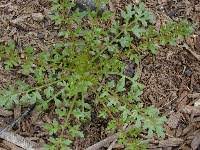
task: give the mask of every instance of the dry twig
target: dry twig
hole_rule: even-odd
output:
[[[35,148],[38,146],[37,143],[30,141],[21,136],[11,132],[5,131],[1,134],[0,133],[0,138],[1,138],[14,144],[24,149],[32,150],[36,150]]]
[[[117,139],[115,139],[108,148],[107,150],[112,150],[115,145],[117,141]]]
[[[199,62],[200,60],[200,55],[196,54],[190,47],[190,46],[185,43],[184,43],[182,47],[186,48],[186,50],[188,50]]]
[[[34,150],[34,147],[38,147],[36,146],[39,145],[34,142],[30,141],[19,135],[6,131],[9,130],[11,128],[22,119],[31,111],[32,111],[35,106],[35,104],[34,104],[28,108],[23,114],[11,123],[11,124],[4,128],[0,128],[0,138],[1,138],[11,143],[16,144],[16,145],[25,149],[32,150]]]
[[[118,134],[117,133],[113,135],[108,137],[105,139],[87,148],[86,150],[97,150],[105,146],[105,145],[109,145],[110,143],[114,141],[118,138]]]
[[[105,146],[109,145],[111,142],[114,143],[116,142],[119,136],[120,132],[116,133],[115,134],[110,136],[103,140],[87,148],[86,150],[97,150]],[[123,131],[126,132],[131,131],[129,130],[133,128],[136,126],[132,125],[131,125],[127,127],[127,126],[126,124],[123,128]],[[110,144],[113,146],[111,148],[115,145]]]

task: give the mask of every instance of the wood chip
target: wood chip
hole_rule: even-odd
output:
[[[17,24],[24,21],[25,19],[29,17],[29,15],[25,15],[27,16],[21,16],[13,20],[10,21],[12,22],[10,23]]]
[[[198,135],[197,133],[192,141],[191,146],[193,150],[197,150],[199,148],[200,144],[200,133],[198,133]]]
[[[194,106],[200,106],[200,99],[196,100],[198,101],[195,101]]]
[[[200,93],[194,93],[192,94],[188,94],[188,98],[196,98],[200,97]]]
[[[185,107],[180,110],[180,111],[184,113],[191,114],[193,113],[195,115],[200,115],[200,106],[185,106]]]
[[[170,139],[160,141],[159,143],[159,147],[171,147],[178,146],[183,143],[184,140],[180,138],[168,138]]]
[[[18,106],[14,108],[14,119],[17,119],[21,114],[21,106]],[[20,124],[16,123],[16,127],[17,126]]]
[[[185,90],[180,94],[180,96],[177,100],[177,108],[178,110],[182,108],[184,108],[187,103],[188,99],[187,94],[188,96],[188,92],[189,91]]]
[[[200,12],[200,4],[195,6],[195,11],[196,11]]]
[[[177,128],[179,122],[181,118],[181,113],[172,113],[169,118],[167,122],[167,124],[169,127],[174,129]]]
[[[196,50],[200,50],[200,35],[197,35],[197,37],[196,35],[194,39],[196,40],[194,41]],[[199,7],[200,9],[200,4]]]
[[[182,136],[185,136],[187,134],[194,128],[192,124],[191,124],[185,128],[182,133]]]

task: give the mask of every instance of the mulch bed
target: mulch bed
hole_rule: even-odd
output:
[[[142,72],[141,81],[145,86],[144,92],[142,96],[142,100],[145,105],[153,105],[157,107],[163,115],[167,116],[168,120],[165,125],[166,133],[166,138],[161,141],[155,139],[151,141],[150,149],[170,150],[177,149],[189,150],[194,149],[200,149],[200,69],[200,62],[188,49],[181,46],[167,46],[161,48],[156,56],[146,55],[141,62]],[[50,46],[57,41],[59,41],[58,35],[58,27],[55,26],[48,16],[50,13],[50,6],[48,0],[0,0],[0,43],[5,43],[12,39],[16,44],[19,51],[21,51],[26,46],[30,45],[39,50],[47,51]],[[178,20],[182,18],[185,18],[195,24],[200,24],[200,0],[147,0],[146,5],[157,17],[156,25],[158,27],[167,20]],[[41,125],[45,122],[51,121],[51,114],[45,114],[42,116],[38,116],[36,112],[33,112],[30,117],[25,119],[17,128],[17,133],[30,138],[41,143],[45,143],[47,133],[41,130]],[[80,141],[78,139],[75,143],[76,149],[83,149],[93,144],[106,137],[104,131],[104,122],[100,120],[95,120],[88,125],[84,129],[87,134],[85,139]],[[200,28],[197,26],[194,34],[179,45],[187,44],[196,54],[200,54]],[[16,107],[12,112],[5,112],[0,114],[8,114],[0,117],[2,126],[4,126],[15,118],[21,113],[23,108]],[[11,81],[14,82],[16,77],[14,73],[5,71],[0,64],[0,85],[3,86]],[[123,8],[125,3],[136,3],[137,0],[118,1],[114,0],[112,5],[112,9],[116,9],[117,11]],[[2,149],[7,149],[14,146],[6,142],[2,142],[1,145]]]

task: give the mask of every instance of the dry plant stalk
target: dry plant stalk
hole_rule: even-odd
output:
[[[0,138],[10,142],[24,149],[32,150],[36,150],[37,148],[35,147],[38,147],[38,144],[29,140],[28,140],[25,138],[19,135],[12,132],[6,131],[4,131],[4,132],[0,134]]]

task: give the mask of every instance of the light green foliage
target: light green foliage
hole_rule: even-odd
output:
[[[135,127],[121,136],[119,142],[124,144],[127,149],[145,149],[146,145],[138,136],[141,132],[150,137],[156,135],[160,137],[164,137],[163,125],[165,121],[165,117],[160,117],[158,110],[153,107],[144,108],[140,99],[144,86],[138,82],[139,78],[139,72],[136,73],[134,77],[129,77],[123,73],[126,65],[122,60],[123,57],[133,61],[138,65],[140,60],[140,53],[149,51],[155,55],[159,46],[176,43],[177,40],[182,38],[191,34],[192,30],[191,25],[185,21],[179,22],[170,22],[163,26],[158,31],[154,24],[155,20],[154,15],[145,9],[144,4],[134,5],[136,6],[128,5],[125,10],[121,12],[121,18],[115,20],[111,20],[111,16],[116,15],[106,10],[100,14],[98,12],[89,10],[79,12],[74,3],[69,0],[52,0],[52,13],[51,18],[60,28],[59,36],[63,39],[60,43],[55,43],[49,51],[36,52],[31,46],[23,49],[24,57],[21,58],[13,42],[0,46],[0,57],[5,69],[17,68],[20,72],[26,76],[31,76],[34,80],[35,84],[31,87],[25,84],[18,84],[9,87],[2,90],[0,96],[0,105],[8,109],[12,108],[13,104],[23,105],[28,105],[36,102],[39,109],[44,111],[54,104],[55,110],[50,110],[56,117],[52,122],[45,125],[44,127],[49,133],[50,139],[46,149],[70,149],[73,142],[76,138],[83,138],[84,134],[81,130],[81,125],[90,121],[92,108],[94,106],[98,107],[98,117],[109,120],[107,127],[107,132],[119,132],[124,133],[123,128],[126,125],[134,125]],[[94,97],[86,101],[87,95],[92,95]],[[114,81],[109,78],[113,76],[118,77]],[[103,25],[110,23],[107,27]]]

